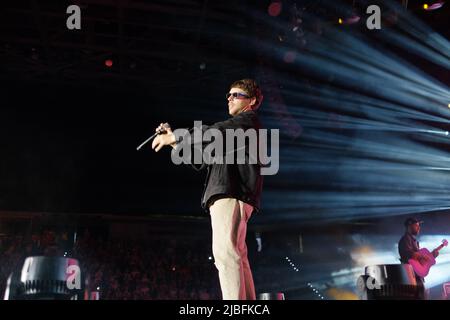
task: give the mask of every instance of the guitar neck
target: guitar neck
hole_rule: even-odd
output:
[[[436,248],[434,249],[437,251],[441,250],[445,245],[446,244],[442,244]]]

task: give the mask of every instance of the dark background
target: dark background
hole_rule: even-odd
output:
[[[158,123],[168,121],[174,128],[192,126],[194,120],[203,120],[206,124],[228,118],[224,96],[233,80],[248,77],[259,78],[264,67],[273,71],[272,79],[263,84],[263,88],[271,87],[273,91],[266,91],[266,104],[261,107],[262,120],[268,128],[281,128],[281,146],[294,143],[301,147],[308,137],[307,127],[302,137],[292,135],[289,126],[277,116],[279,111],[268,103],[279,94],[287,106],[283,112],[301,129],[303,119],[290,111],[300,100],[288,94],[293,81],[338,86],[346,85],[333,82],[333,75],[318,77],[305,70],[294,69],[269,51],[260,50],[266,44],[274,51],[286,41],[296,42],[282,26],[290,23],[294,6],[314,15],[316,20],[304,18],[306,38],[311,35],[306,30],[318,20],[330,24],[336,23],[336,17],[350,12],[354,1],[283,1],[283,10],[277,18],[268,16],[269,1],[110,1],[100,0],[78,1],[5,1],[0,12],[0,86],[1,90],[0,129],[0,206],[2,210],[26,211],[145,214],[152,213],[201,215],[200,200],[204,176],[185,166],[176,166],[171,163],[169,149],[155,155],[149,146],[138,153],[134,148],[152,134]],[[282,200],[282,193],[273,191],[325,190],[334,177],[334,166],[323,172],[284,172],[282,154],[279,175],[266,177],[263,207],[268,214],[277,213],[276,202]],[[420,5],[414,1],[408,8],[434,29],[448,35],[448,7],[438,11],[431,17],[420,10]],[[65,28],[65,10],[69,4],[80,4],[82,12],[82,30],[70,31]],[[448,74],[439,67],[401,49],[396,50],[404,58],[421,65],[441,81],[448,81]],[[362,24],[353,28],[361,37],[377,37]],[[357,1],[356,8],[366,17],[363,10],[369,2]],[[373,42],[374,47],[390,49],[392,44]],[[114,65],[108,69],[104,64],[105,59],[112,59]],[[299,51],[308,51],[308,46],[300,43]],[[351,142],[354,132],[345,132]],[[273,28],[272,22],[280,24],[280,29]],[[305,151],[300,149],[297,155],[300,159]]]

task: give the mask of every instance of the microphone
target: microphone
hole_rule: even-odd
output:
[[[138,146],[136,150],[138,151],[146,144],[158,135],[161,134],[165,134],[167,131],[164,129],[160,129],[146,140]],[[170,128],[169,124],[167,123],[166,122],[163,126],[167,128]]]

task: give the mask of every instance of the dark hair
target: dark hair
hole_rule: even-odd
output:
[[[238,80],[231,84],[230,89],[233,88],[239,88],[243,90],[252,98],[256,98],[256,101],[252,108],[254,110],[258,109],[263,99],[263,96],[260,88],[254,79],[242,79]]]

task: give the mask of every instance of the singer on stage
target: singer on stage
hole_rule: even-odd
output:
[[[251,164],[247,162],[243,164],[205,164],[195,167],[199,169],[207,168],[207,175],[202,200],[202,206],[210,214],[212,229],[212,245],[215,264],[218,270],[223,300],[255,300],[256,296],[252,274],[247,255],[246,237],[247,223],[253,212],[259,211],[263,180],[260,170],[260,164]],[[260,88],[253,79],[243,79],[232,83],[227,95],[229,119],[209,126],[202,126],[202,131],[211,128],[217,129],[224,133],[226,129],[253,129],[258,130],[261,126],[256,112],[260,105],[263,98]],[[158,134],[152,143],[152,148],[157,152],[164,146],[172,146],[175,150],[183,143],[195,144],[200,142],[189,139],[177,139],[168,124],[161,124],[156,130]],[[201,144],[207,144],[211,141],[200,141]]]

